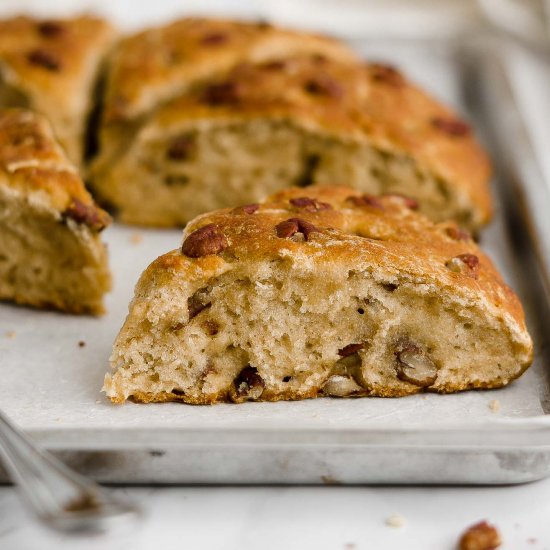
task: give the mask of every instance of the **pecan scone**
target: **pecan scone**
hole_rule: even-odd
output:
[[[286,187],[316,184],[347,184],[367,193],[405,193],[419,200],[422,211],[434,220],[456,219],[460,225],[475,230],[488,221],[492,210],[487,180],[491,171],[487,157],[474,138],[470,127],[451,111],[407,81],[396,69],[378,64],[363,64],[341,44],[324,38],[251,23],[191,19],[141,33],[122,42],[110,61],[107,79],[105,105],[100,131],[100,152],[91,169],[92,185],[100,198],[114,207],[123,222],[160,226],[177,226],[208,210],[254,201]]]
[[[54,139],[50,125],[44,118],[29,111],[18,109],[0,110],[0,299],[43,308],[54,308],[68,312],[99,314],[104,311],[103,296],[110,288],[111,280],[107,262],[106,249],[98,234],[110,221],[108,214],[96,206],[75,169]]]
[[[0,21],[0,107],[18,107],[29,108],[46,116],[52,125],[57,138],[72,162],[78,165],[82,162],[87,120],[93,105],[92,99],[99,68],[104,55],[114,40],[114,30],[110,24],[100,18],[85,16],[68,19],[45,20],[22,16]]]
[[[120,403],[129,398],[141,402],[174,401],[197,404],[310,398],[318,396],[403,396],[424,391],[447,393],[470,389],[502,387],[520,375],[532,362],[533,348],[519,300],[467,233],[452,222],[435,224],[416,212],[416,201],[393,193],[376,198],[345,187],[313,187],[281,191],[262,203],[215,211],[195,218],[186,228],[182,247],[160,257],[149,266],[140,279],[124,325],[116,340],[111,360],[114,373],[106,377],[104,389],[113,402]]]

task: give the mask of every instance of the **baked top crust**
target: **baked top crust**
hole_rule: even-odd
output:
[[[0,21],[0,66],[5,80],[35,94],[45,97],[44,102],[51,102],[66,112],[79,107],[84,101],[88,101],[89,72],[98,56],[114,38],[114,28],[106,21],[96,17],[84,16],[63,20],[41,20],[24,16]]]
[[[332,59],[324,55],[314,53],[256,63],[241,63],[224,76],[208,81],[160,107],[146,124],[141,135],[143,140],[180,133],[199,124],[221,124],[261,118],[285,120],[349,143],[368,143],[384,154],[400,156],[414,161],[416,170],[446,181],[449,188],[457,197],[457,204],[472,210],[472,227],[478,227],[490,219],[492,209],[488,181],[491,171],[488,157],[476,140],[470,127],[453,112],[409,82],[395,69],[377,64],[365,64]]]
[[[247,61],[260,61],[277,57],[285,57],[300,52],[318,52],[335,59],[348,60],[356,59],[355,54],[342,43],[323,36],[282,29],[263,22],[249,22],[199,18],[185,18],[160,27],[145,30],[122,40],[110,58],[105,102],[104,119],[107,123],[131,119],[147,111],[156,104],[172,98],[195,82],[225,72],[240,63]]]
[[[459,229],[454,222],[434,223],[415,211],[414,201],[399,195],[388,195],[377,197],[363,195],[354,189],[341,186],[314,186],[306,189],[290,188],[273,195],[261,204],[211,212],[195,218],[184,230],[184,243],[194,231],[212,223],[226,240],[226,245],[217,255],[205,254],[194,258],[180,251],[160,257],[153,265],[156,277],[158,268],[184,270],[189,278],[195,277],[198,271],[219,270],[220,264],[238,265],[239,261],[256,261],[287,256],[295,262],[310,265],[337,262],[347,269],[354,265],[359,269],[383,271],[389,276],[408,277],[417,284],[428,284],[447,289],[468,301],[473,301],[510,319],[517,327],[519,340],[530,341],[526,330],[523,309],[517,296],[505,283],[491,261],[464,230]],[[290,219],[304,220],[315,228],[303,242],[281,237],[277,226]],[[467,256],[465,267],[457,268],[451,260],[466,255],[476,256],[470,267]]]
[[[21,109],[0,109],[0,185],[5,186],[18,193],[26,195],[45,208],[55,210],[61,215],[68,215],[80,223],[84,223],[94,230],[100,230],[110,223],[109,215],[96,205],[72,163],[68,160],[60,146],[56,142],[50,125],[44,117],[30,111]]]
[[[83,162],[86,136],[86,125],[93,106],[93,94],[104,55],[114,41],[115,31],[109,23],[99,18],[84,16],[70,19],[42,20],[22,16],[0,21],[0,106],[27,108],[46,116],[51,123],[57,139],[71,160],[78,166]]]

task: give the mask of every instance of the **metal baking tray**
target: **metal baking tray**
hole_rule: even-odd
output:
[[[100,319],[76,317],[0,304],[0,406],[18,425],[76,469],[102,482],[146,483],[426,483],[497,484],[526,482],[550,475],[550,404],[548,340],[548,268],[550,264],[550,190],[542,180],[505,74],[493,53],[493,44],[484,40],[468,41],[468,49],[453,42],[413,40],[357,41],[356,45],[366,57],[395,64],[438,97],[455,106],[472,124],[492,153],[496,169],[494,184],[496,218],[481,236],[481,243],[522,298],[536,346],[535,364],[521,378],[505,389],[445,395],[425,394],[396,399],[322,399],[294,402],[230,404],[193,406],[172,403],[114,406],[99,392],[107,368],[111,344],[124,319],[137,277],[152,259],[180,244],[180,231],[146,230],[116,225],[106,231],[116,288],[108,299],[108,315]]]

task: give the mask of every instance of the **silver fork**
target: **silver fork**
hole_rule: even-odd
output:
[[[18,486],[23,497],[31,510],[44,525],[59,531],[75,533],[86,533],[103,531],[126,520],[136,518],[139,514],[138,508],[115,497],[94,483],[70,469],[48,453],[39,449],[20,431],[14,427],[0,410],[0,454],[5,457],[4,463],[11,478]]]

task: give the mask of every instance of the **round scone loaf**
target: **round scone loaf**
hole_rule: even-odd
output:
[[[104,311],[103,296],[110,288],[111,282],[106,249],[98,233],[111,221],[108,214],[99,208],[86,190],[74,166],[68,160],[55,140],[50,126],[44,118],[29,111],[18,109],[0,110],[0,299],[45,308],[54,308],[69,312],[99,314]]]
[[[72,162],[79,165],[83,159],[87,120],[93,105],[92,99],[98,73],[104,55],[113,42],[115,35],[113,27],[107,21],[94,17],[84,16],[68,19],[44,20],[21,16],[0,21],[0,107],[18,107],[29,108],[46,116],[52,125],[57,138]]]
[[[129,398],[141,402],[172,401],[200,404],[228,401],[301,399],[319,396],[403,396],[423,391],[446,392],[504,386],[522,373],[532,361],[533,348],[519,300],[466,232],[452,222],[436,224],[414,211],[417,202],[399,195],[369,196],[345,187],[315,187],[282,191],[262,203],[217,211],[197,217],[186,228],[182,247],[156,259],[141,276],[124,325],[115,342],[111,360],[114,373],[106,377],[104,391],[117,404]]]
[[[92,184],[99,198],[114,207],[123,222],[160,226],[179,226],[205,211],[254,201],[286,187],[345,183],[367,193],[401,192],[418,199],[423,212],[436,221],[455,219],[460,225],[475,230],[488,221],[492,210],[488,186],[490,164],[468,125],[447,108],[410,83],[396,69],[378,64],[363,65],[345,46],[325,38],[281,30],[271,26],[208,20],[185,20],[161,29],[151,30],[126,40],[111,59],[100,137],[100,152],[91,169]]]

